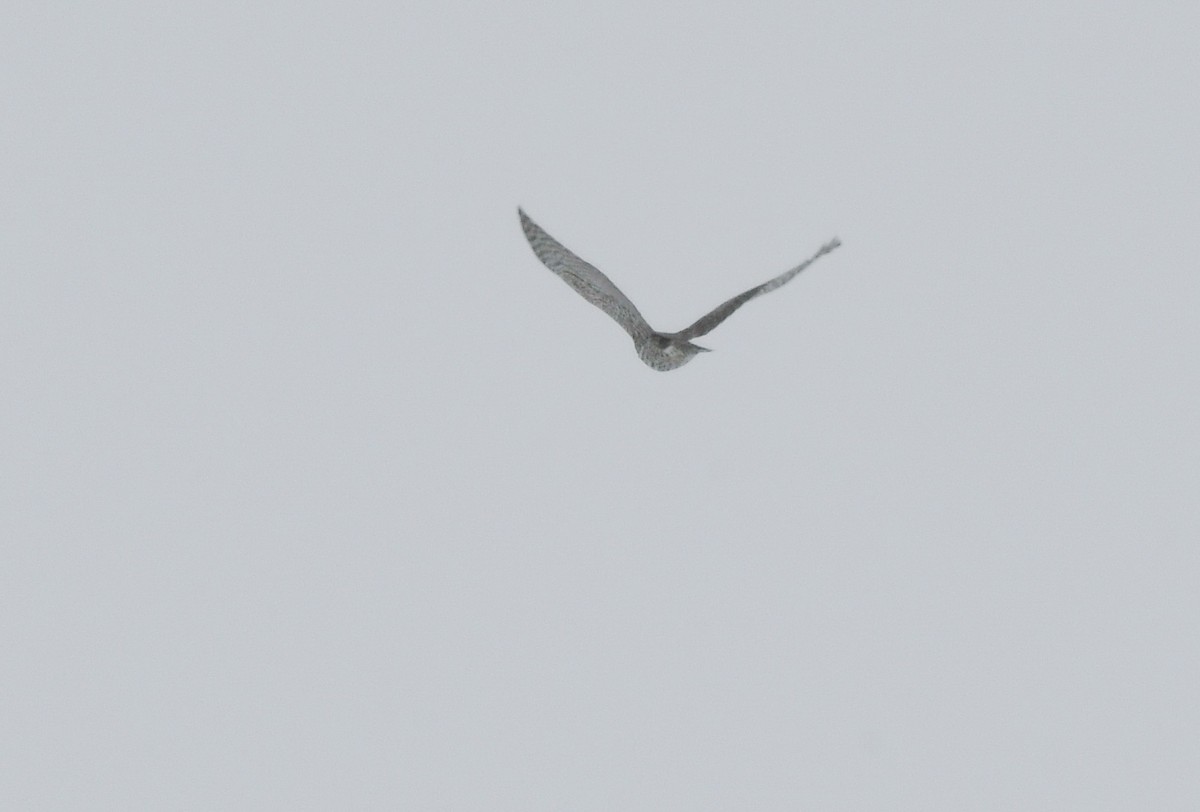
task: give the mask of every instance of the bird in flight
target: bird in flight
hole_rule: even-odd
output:
[[[710,351],[690,341],[710,332],[748,301],[784,285],[824,254],[831,252],[841,244],[837,238],[830,240],[808,259],[795,267],[726,301],[685,329],[675,333],[664,333],[652,329],[631,301],[598,269],[573,253],[547,233],[519,208],[520,221],[525,235],[538,259],[587,300],[610,316],[631,336],[640,359],[651,368],[660,371],[668,371],[683,366],[699,353]]]

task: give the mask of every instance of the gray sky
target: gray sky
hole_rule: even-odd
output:
[[[1193,3],[932,4],[775,5],[310,2],[285,4],[17,3],[0,31],[0,375],[0,807],[16,809],[1157,809],[1200,809],[1200,446],[1196,418],[1199,361],[1200,9]],[[669,375],[644,368],[624,333],[536,262],[517,225],[517,204],[571,248],[606,271],[658,329],[678,330],[721,301],[792,266],[836,234],[845,244],[781,290],[749,304],[702,342],[716,351]]]

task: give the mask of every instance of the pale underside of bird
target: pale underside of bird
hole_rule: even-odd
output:
[[[777,276],[726,301],[685,329],[675,333],[664,333],[652,329],[631,301],[601,271],[566,248],[541,228],[520,207],[518,211],[523,231],[535,254],[543,263],[588,301],[609,315],[631,336],[640,359],[651,368],[660,371],[668,371],[683,366],[699,353],[709,351],[690,340],[709,333],[745,303],[756,297],[774,290],[787,283],[821,256],[837,248],[841,244],[837,237],[826,243],[807,260]]]

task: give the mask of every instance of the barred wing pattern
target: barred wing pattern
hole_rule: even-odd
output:
[[[538,259],[591,303],[606,313],[614,320],[639,344],[649,339],[653,331],[632,302],[599,270],[567,249],[535,223],[523,210],[519,209],[520,221],[526,237]]]
[[[752,299],[776,289],[787,283],[814,262],[818,258],[840,246],[840,240],[835,238],[824,245],[811,257],[799,265],[762,284],[744,292],[725,302],[687,328],[675,334],[680,339],[689,340],[706,334],[719,325],[743,305]]]

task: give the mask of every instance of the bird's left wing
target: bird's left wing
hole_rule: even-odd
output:
[[[523,210],[518,209],[523,231],[535,254],[547,267],[559,276],[587,300],[610,316],[638,342],[648,339],[653,331],[632,302],[599,270],[567,249],[539,226]]]
[[[723,303],[687,328],[675,334],[680,338],[688,340],[705,335],[720,324],[747,302],[756,297],[774,290],[787,283],[821,256],[830,252],[841,245],[840,240],[835,238],[821,247],[816,253],[804,262],[764,283],[740,294]]]

